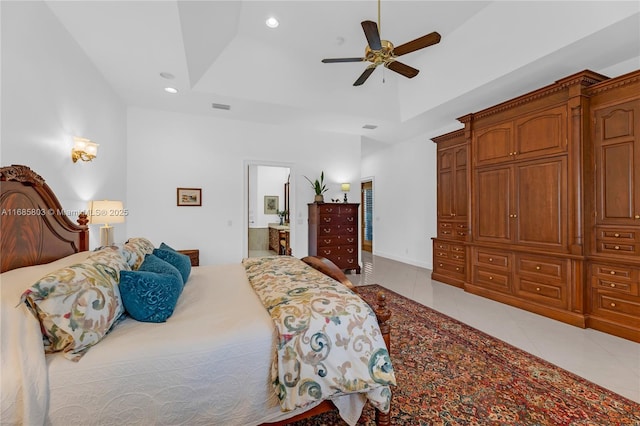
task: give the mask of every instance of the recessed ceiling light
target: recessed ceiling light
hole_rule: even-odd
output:
[[[279,21],[274,17],[270,17],[265,21],[266,25],[270,28],[277,28],[279,25]]]
[[[170,87],[166,87],[164,90],[169,93],[174,94],[178,93],[178,90],[176,88]]]
[[[173,79],[176,77],[172,74],[167,72],[162,72],[159,74],[162,78],[169,79]]]

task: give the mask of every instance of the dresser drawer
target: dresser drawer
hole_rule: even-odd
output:
[[[340,207],[339,205],[339,210],[340,214],[344,216],[348,216],[357,217],[358,207],[353,205],[349,205],[345,206],[346,205],[341,205]]]
[[[438,236],[441,238],[461,240],[466,240],[468,233],[468,227],[466,223],[444,221],[440,221],[438,225]]]
[[[601,277],[611,279],[627,281],[637,281],[639,276],[639,269],[628,266],[615,265],[611,265],[595,263],[591,268],[593,276]]]
[[[450,244],[448,243],[444,243],[439,241],[434,244],[434,251],[447,251],[447,253],[450,249]]]

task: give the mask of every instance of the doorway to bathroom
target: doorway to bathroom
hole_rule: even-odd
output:
[[[373,240],[373,180],[367,180],[361,182],[361,228],[361,232],[362,250],[369,252],[372,252]]]
[[[293,233],[291,228],[289,219],[293,213],[290,186],[291,176],[291,167],[287,164],[248,162],[246,166],[247,186],[246,212],[247,226],[245,252],[248,257],[256,257],[285,254],[291,251]]]

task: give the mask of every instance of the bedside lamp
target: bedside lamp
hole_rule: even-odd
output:
[[[348,202],[347,193],[348,192],[350,191],[350,183],[342,183],[341,186],[341,190],[345,193],[343,202],[346,203]]]
[[[121,201],[115,201],[105,200],[97,201],[89,201],[89,223],[104,225],[100,229],[100,246],[110,246],[114,244],[113,231],[113,227],[109,224],[120,223],[124,223],[125,219],[123,204]]]

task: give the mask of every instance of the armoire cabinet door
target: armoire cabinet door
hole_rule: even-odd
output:
[[[562,250],[567,244],[567,160],[565,155],[548,159],[532,161],[476,170],[475,232],[474,237],[477,241],[496,242],[537,246],[550,250]]]
[[[479,131],[475,137],[473,143],[475,164],[479,166],[493,164],[513,160],[514,143],[513,138],[513,124],[509,122],[489,127]]]
[[[515,177],[517,194],[514,198],[517,202],[512,219],[517,227],[514,243],[540,247],[549,250],[561,250],[567,246],[567,156],[560,156],[547,159],[520,163],[515,166]]]
[[[513,239],[512,202],[513,192],[513,170],[511,166],[486,169],[476,169],[476,178],[474,230],[474,239],[478,241],[510,243]]]
[[[457,218],[465,221],[467,217],[468,195],[467,184],[467,147],[458,145],[444,149],[438,150],[438,198],[437,209],[439,219],[448,220]]]
[[[438,218],[447,220],[451,218],[453,210],[453,202],[452,197],[454,193],[454,181],[455,177],[454,170],[454,154],[451,148],[438,151],[438,175],[437,206]]]
[[[596,224],[624,225],[640,225],[640,148],[635,140],[640,132],[640,99],[600,109],[594,111],[596,167]]]
[[[567,110],[566,105],[561,105],[556,107],[526,115],[520,118],[515,121],[515,146],[513,154],[514,159],[521,160],[531,158],[539,158],[542,156],[553,155],[566,152],[568,143],[567,136]]]

